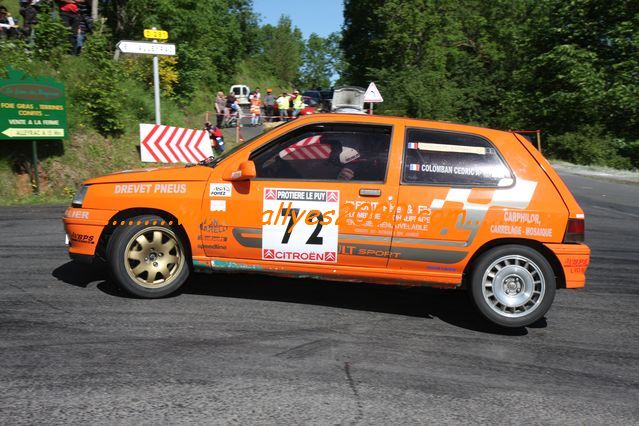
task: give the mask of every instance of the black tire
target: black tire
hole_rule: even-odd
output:
[[[530,325],[541,319],[551,307],[554,299],[556,287],[556,280],[553,269],[547,259],[539,252],[526,246],[512,244],[493,248],[482,254],[474,264],[471,272],[469,289],[473,303],[481,314],[492,323],[505,327],[521,327]]]
[[[125,291],[133,295],[144,298],[158,298],[171,294],[181,287],[187,279],[190,273],[190,256],[184,235],[179,229],[170,225],[160,217],[152,215],[143,215],[127,219],[124,225],[119,224],[109,240],[107,248],[107,259],[110,276]]]

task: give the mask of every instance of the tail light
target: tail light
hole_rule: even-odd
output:
[[[585,219],[568,219],[568,221],[563,241],[565,243],[579,243],[584,242],[585,238]]]

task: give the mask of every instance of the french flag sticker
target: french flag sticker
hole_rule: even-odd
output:
[[[418,143],[414,143],[414,142],[412,143],[408,143],[407,148],[410,149],[418,149]]]
[[[412,171],[420,171],[420,165],[418,164],[410,164],[409,166],[409,170]]]

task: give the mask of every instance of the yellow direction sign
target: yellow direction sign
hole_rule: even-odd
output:
[[[144,29],[144,37],[148,39],[151,39],[164,40],[168,39],[168,32],[163,30],[151,29]]]
[[[0,132],[10,138],[60,138],[60,139],[65,137],[65,129],[61,128],[8,128]],[[39,119],[34,121],[40,121]]]

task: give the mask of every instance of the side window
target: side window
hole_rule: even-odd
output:
[[[256,164],[257,178],[274,179],[283,179],[337,181],[368,181],[381,182],[385,180],[392,128],[388,126],[341,124],[307,125],[272,142],[252,153],[250,159]]]
[[[418,129],[408,129],[405,144],[402,182],[409,184],[496,187],[510,186],[513,182],[512,174],[492,144],[486,139],[479,136],[467,134]]]

